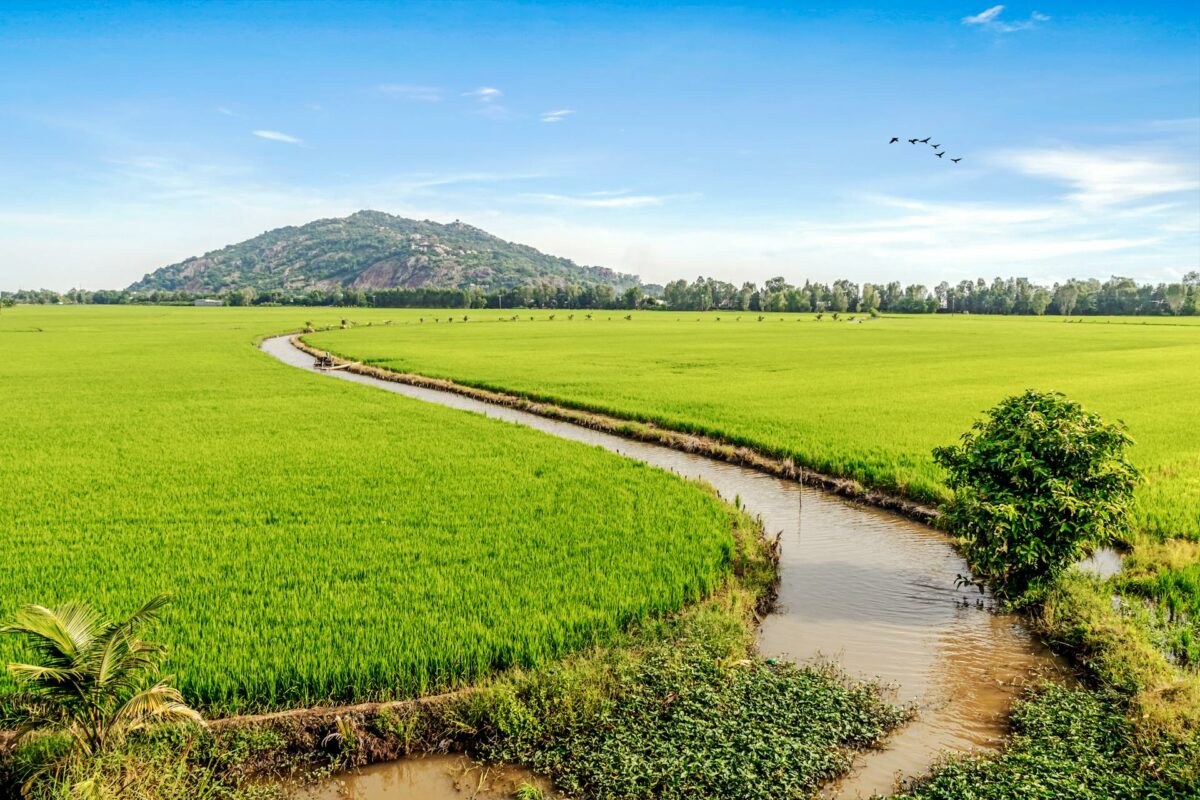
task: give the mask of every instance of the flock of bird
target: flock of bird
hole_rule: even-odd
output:
[[[941,144],[931,143],[931,136],[923,139],[912,138],[907,140],[912,146],[919,143],[929,145],[935,150],[934,155],[941,159],[945,155],[945,151],[939,151]],[[900,137],[891,137],[889,144],[893,144],[900,141]],[[954,163],[959,163],[962,159],[962,157],[949,159]]]

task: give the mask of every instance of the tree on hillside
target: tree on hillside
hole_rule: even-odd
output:
[[[943,507],[943,521],[960,539],[974,574],[990,582],[998,595],[1016,606],[1038,600],[1057,574],[1083,556],[1089,547],[1110,542],[1125,529],[1128,506],[1139,475],[1125,458],[1125,449],[1133,442],[1122,426],[1109,424],[1058,393],[1030,390],[1002,401],[963,435],[959,445],[934,449],[934,460],[947,470],[953,499]]]

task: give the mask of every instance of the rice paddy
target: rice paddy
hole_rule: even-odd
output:
[[[253,346],[259,335],[338,321],[338,309],[18,308],[0,315],[1,428],[0,505],[5,555],[0,577],[0,619],[22,604],[84,599],[114,617],[164,590],[176,598],[155,635],[171,647],[167,667],[188,699],[211,714],[414,695],[454,688],[507,665],[538,665],[599,640],[635,620],[677,609],[715,589],[728,573],[731,544],[729,509],[696,485],[616,456],[519,427],[306,374],[273,360]],[[0,637],[0,664],[17,656],[11,637]]]
[[[1200,318],[1064,320],[1060,318],[933,316],[833,319],[829,316],[646,312],[555,313],[542,311],[508,314],[475,310],[471,324],[445,324],[448,312],[397,313],[393,325],[313,333],[305,340],[342,355],[399,371],[409,371],[713,435],[793,459],[812,468],[933,502],[946,497],[941,474],[929,454],[933,447],[954,442],[987,407],[1027,388],[1060,391],[1109,419],[1124,420],[1136,442],[1130,456],[1144,476],[1135,501],[1135,530],[1154,538],[1200,535]]]
[[[1093,660],[1118,666],[1098,670],[1103,681],[1133,662],[1141,641],[1159,653],[1132,686],[1174,697],[1164,715],[1200,720],[1200,695],[1165,688],[1179,680],[1195,688],[1200,664],[1196,542],[1200,542],[1200,317],[1083,319],[941,315],[867,317],[657,312],[570,314],[543,311],[504,315],[474,311],[479,323],[447,325],[427,312],[394,318],[392,325],[321,331],[304,337],[315,346],[389,369],[417,373],[724,438],[825,472],[935,503],[947,497],[941,473],[929,454],[933,447],[955,442],[980,414],[1002,399],[1029,388],[1059,391],[1110,420],[1123,420],[1135,441],[1129,456],[1142,475],[1124,544],[1134,549],[1129,577],[1088,588],[1088,607],[1107,610],[1112,592],[1124,595],[1120,612],[1137,631],[1124,645],[1111,643],[1102,632],[1118,622],[1101,615],[1059,612],[1049,634],[1113,653]]]

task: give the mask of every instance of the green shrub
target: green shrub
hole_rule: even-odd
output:
[[[1003,753],[990,756],[981,754],[949,757],[906,793],[892,796],[897,800],[1151,800],[1196,799],[1195,768],[1197,753],[1194,745],[1171,745],[1139,741],[1117,698],[1087,691],[1048,686],[1028,695],[1014,710],[1012,720],[1014,731]]]
[[[1138,475],[1123,453],[1132,440],[1121,426],[1109,424],[1058,393],[1029,391],[1002,401],[963,435],[960,445],[933,449],[934,460],[947,470],[954,498],[943,507],[945,524],[961,538],[973,572],[991,582],[997,594],[1018,606],[1038,598],[1064,568],[1081,558],[1089,546],[1109,542],[1125,528],[1128,507]]]
[[[693,798],[741,798],[745,800],[780,800],[808,796],[849,769],[853,749],[872,746],[907,716],[905,711],[882,702],[876,685],[850,684],[831,670],[740,659],[732,663],[716,657],[710,645],[681,640],[664,642],[640,653],[636,660],[610,662],[606,696],[597,703],[574,704],[573,713],[564,713],[559,707],[572,701],[572,682],[566,674],[519,690],[509,700],[543,723],[493,731],[483,750],[484,758],[521,763],[549,776],[570,796],[643,800],[689,800]]]

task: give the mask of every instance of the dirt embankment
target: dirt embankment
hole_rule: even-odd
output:
[[[731,444],[712,437],[675,431],[652,423],[630,420],[533,400],[516,395],[471,387],[448,380],[395,371],[346,360],[308,344],[297,335],[290,339],[294,346],[314,357],[328,356],[340,369],[379,379],[458,394],[482,401],[586,427],[606,433],[655,444],[724,461],[802,483],[852,500],[898,513],[926,524],[934,524],[940,513],[934,508],[897,495],[865,487],[855,480],[828,475],[797,465],[793,460],[771,456],[745,446]]]

